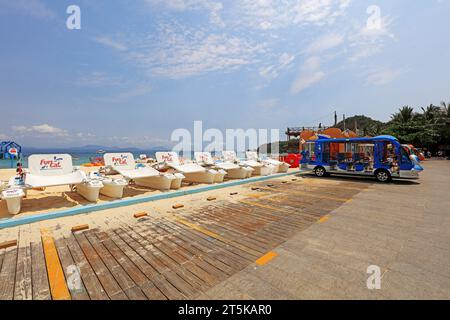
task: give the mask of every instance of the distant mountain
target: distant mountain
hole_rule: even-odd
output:
[[[80,147],[72,147],[50,148],[41,148],[31,147],[23,147],[23,152],[27,154],[36,153],[64,153],[62,152],[71,153],[95,153],[100,150],[107,152],[121,152],[144,153],[153,153],[159,151],[168,151],[171,149],[166,146],[151,147],[147,149],[138,148],[134,147],[110,147],[99,145],[87,145]]]
[[[379,135],[383,131],[386,126],[386,124],[382,122],[363,115],[358,115],[346,119],[345,124],[345,128],[354,131],[357,129],[365,136],[375,136]],[[337,124],[337,128],[344,130],[344,122],[342,121]]]

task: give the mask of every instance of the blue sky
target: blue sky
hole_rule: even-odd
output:
[[[372,1],[352,0],[163,0],[86,1],[0,0],[0,139],[13,138],[24,145],[42,147],[78,146],[88,144],[100,144],[108,146],[135,146],[144,148],[169,144],[171,132],[177,128],[192,128],[194,120],[203,120],[205,128],[277,128],[284,130],[286,126],[332,124],[334,110],[345,115],[364,114],[385,121],[396,109],[407,104],[417,108],[444,100],[450,101],[450,43],[448,39],[450,4],[448,0],[413,1],[401,0]],[[66,29],[67,7],[73,3],[81,8],[81,30]],[[366,12],[370,4],[380,8],[381,20],[372,20],[374,11]],[[367,21],[378,22],[375,27]]]

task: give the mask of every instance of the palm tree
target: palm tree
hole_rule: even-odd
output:
[[[434,120],[438,120],[439,117],[441,113],[441,108],[432,104],[430,104],[426,109],[422,107],[421,108],[423,112],[423,116],[426,121],[429,122],[434,122]]]
[[[441,105],[443,109],[443,111],[447,118],[450,118],[450,103],[447,103],[443,101],[442,100]]]
[[[393,121],[398,123],[405,124],[413,120],[414,116],[414,110],[413,108],[408,106],[403,106],[405,107],[400,108],[398,112],[392,115],[392,119]]]

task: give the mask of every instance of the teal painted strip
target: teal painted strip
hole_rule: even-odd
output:
[[[20,218],[13,218],[0,220],[0,229],[9,228],[21,225],[70,216],[81,214],[90,213],[109,209],[122,207],[165,199],[167,199],[209,191],[221,189],[229,187],[247,184],[298,174],[300,172],[294,172],[274,175],[263,177],[258,177],[241,180],[232,181],[220,184],[204,186],[187,190],[179,190],[179,191],[163,193],[155,195],[118,200],[105,203],[82,206],[66,210],[52,212],[33,215]]]

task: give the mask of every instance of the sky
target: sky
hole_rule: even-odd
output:
[[[417,108],[450,100],[450,42],[448,37],[450,0],[413,1],[407,0],[194,0],[57,0],[0,0],[0,140],[13,139],[25,146],[42,147],[62,147],[92,144],[146,148],[170,145],[171,132],[178,128],[193,129],[194,120],[202,120],[204,128],[231,129],[237,128],[278,129],[282,132],[289,126],[332,125],[334,111],[347,116],[363,114],[385,122],[400,106],[409,105]],[[67,7],[76,4],[81,12],[81,29],[68,30],[66,22],[69,17]]]

